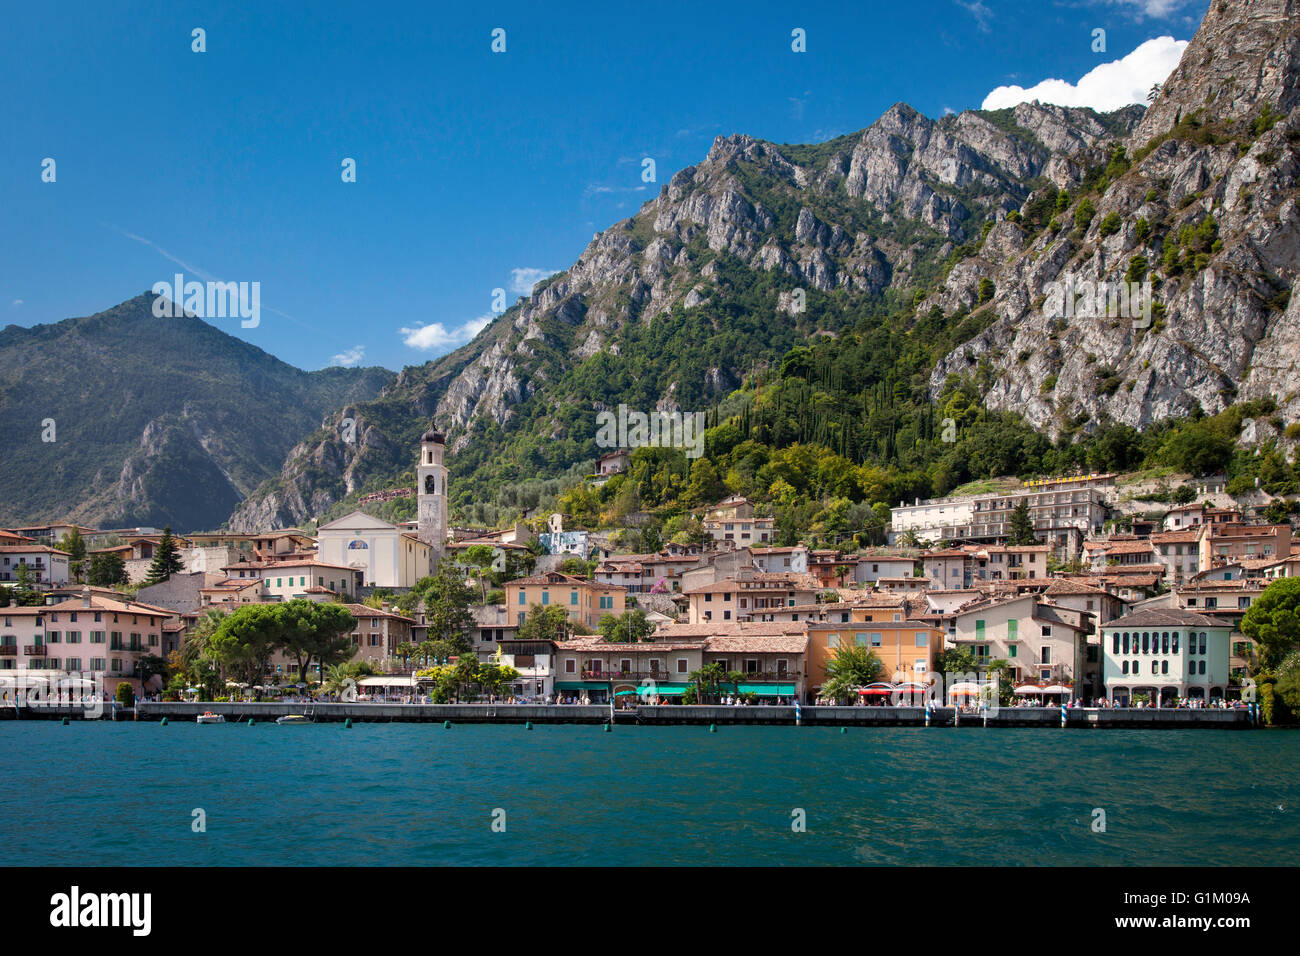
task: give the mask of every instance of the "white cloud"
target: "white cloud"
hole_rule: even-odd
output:
[[[989,32],[989,22],[993,17],[992,11],[979,0],[973,0],[973,2],[964,2],[964,0],[954,0],[957,4],[968,11],[975,19],[979,28],[983,32]]]
[[[540,281],[561,270],[532,268],[516,268],[511,270],[510,291],[520,295],[530,296],[535,285]]]
[[[1117,6],[1131,10],[1139,20],[1146,17],[1155,18],[1163,18],[1188,5],[1191,0],[1104,0],[1105,6]]]
[[[362,344],[350,348],[339,354],[332,357],[329,364],[332,366],[353,367],[359,365],[363,359],[365,354],[365,348]]]
[[[1027,89],[1015,85],[995,88],[984,99],[981,109],[1000,109],[1035,100],[1063,106],[1090,107],[1099,111],[1111,111],[1133,103],[1146,103],[1147,93],[1153,84],[1165,82],[1178,63],[1188,43],[1169,36],[1149,39],[1121,59],[1097,66],[1086,74],[1075,85],[1060,79],[1047,79]]]
[[[14,299],[10,306],[17,308],[23,305],[23,299]]]
[[[492,314],[487,314],[470,320],[455,328],[448,330],[443,323],[436,322],[409,328],[404,327],[400,330],[405,346],[423,351],[443,349],[469,341],[487,326],[496,316]]]

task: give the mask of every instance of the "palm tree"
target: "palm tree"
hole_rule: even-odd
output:
[[[857,688],[878,680],[884,667],[883,663],[873,650],[864,646],[853,645],[837,648],[835,656],[826,663],[826,678],[821,689],[821,695],[838,701],[847,700]]]
[[[716,697],[719,693],[720,685],[728,677],[720,662],[714,661],[703,665],[700,669],[688,674],[688,681],[696,686],[697,692],[701,697],[710,696]]]

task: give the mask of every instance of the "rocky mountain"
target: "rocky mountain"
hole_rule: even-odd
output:
[[[595,455],[596,414],[621,402],[638,409],[706,410],[793,348],[819,335],[834,335],[885,309],[953,344],[918,386],[936,400],[956,381],[975,389],[990,409],[1013,411],[1055,438],[1119,422],[1138,426],[1271,394],[1292,421],[1300,411],[1300,378],[1293,361],[1300,341],[1300,305],[1292,293],[1299,259],[1296,0],[1217,0],[1151,109],[1134,106],[1109,114],[1037,104],[930,119],[899,103],[862,132],[814,145],[775,144],[740,135],[718,138],[702,162],[677,173],[634,216],[596,235],[572,267],[542,283],[465,347],[434,363],[407,369],[378,401],[351,404],[293,449],[280,471],[232,514],[231,527],[248,529],[299,523],[362,491],[408,481],[415,440],[431,416],[450,434],[452,474],[463,495],[483,495],[502,483],[556,474]],[[1105,295],[1151,282],[1147,310]],[[337,437],[343,419],[356,420],[358,441],[349,445]]]
[[[1293,0],[1233,3],[1216,0],[1156,101],[1103,171],[1076,168],[1060,182],[1053,223],[1039,231],[1005,219],[995,225],[980,249],[922,307],[969,301],[980,280],[988,280],[997,291],[987,309],[995,318],[985,330],[940,361],[930,380],[936,396],[949,376],[974,374],[987,407],[1017,411],[1052,435],[1074,425],[1111,421],[1140,426],[1166,418],[1221,410],[1238,399],[1275,397],[1286,420],[1300,416],[1300,372],[1295,365],[1300,336],[1300,298],[1292,294],[1300,271],[1300,25],[1300,5]],[[1051,306],[1053,287],[1116,289],[1119,283],[1151,281],[1153,305],[1150,315],[1120,315],[1115,308],[1083,310],[1067,317]]]
[[[373,399],[395,376],[380,368],[301,371],[195,317],[155,318],[152,311],[153,294],[142,295],[96,315],[26,328],[11,325],[0,331],[0,416],[7,425],[0,432],[0,459],[9,492],[0,503],[0,526],[67,519],[101,527],[171,526],[178,532],[219,527],[237,505],[281,464],[295,439],[318,426],[324,417],[347,401]]]
[[[490,474],[505,481],[554,473],[595,455],[596,413],[621,403],[641,409],[705,409],[727,394],[751,371],[769,364],[809,336],[849,326],[869,303],[911,298],[937,281],[947,262],[980,236],[983,223],[1015,211],[1044,184],[1073,181],[1088,162],[1102,159],[1105,144],[1128,135],[1142,115],[1140,106],[1109,114],[1034,104],[991,113],[970,112],[934,121],[899,103],[863,132],[812,146],[775,144],[740,135],[718,138],[701,164],[678,171],[636,215],[595,236],[573,266],[540,284],[467,346],[435,363],[405,370],[380,401],[341,409],[332,424],[296,447],[281,472],[234,512],[230,526],[245,529],[299,523],[346,496],[377,487],[408,470],[416,438],[430,415],[451,435],[453,478]],[[355,417],[359,440],[350,446],[338,439],[338,422]]]

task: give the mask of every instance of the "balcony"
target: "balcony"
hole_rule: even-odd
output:
[[[600,671],[584,670],[580,674],[583,680],[638,680],[648,678],[660,681],[665,681],[671,679],[667,672],[663,671],[619,670],[604,670]],[[684,679],[686,675],[677,675],[676,679]]]
[[[24,654],[30,657],[43,657],[47,656],[47,646],[43,645],[30,645],[24,646]]]
[[[0,657],[13,657],[17,655],[18,648],[16,644],[0,644]]]

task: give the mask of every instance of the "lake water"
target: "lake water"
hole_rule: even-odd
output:
[[[27,722],[0,723],[0,818],[6,821],[5,865],[437,865],[835,864],[1290,865],[1300,830],[1300,733],[1276,731],[1113,731],[953,728],[850,729],[794,727],[640,727],[463,725],[445,731],[440,724],[221,725]],[[204,810],[207,832],[193,832],[194,809]],[[1105,811],[1105,832],[1094,832],[1095,807]]]

